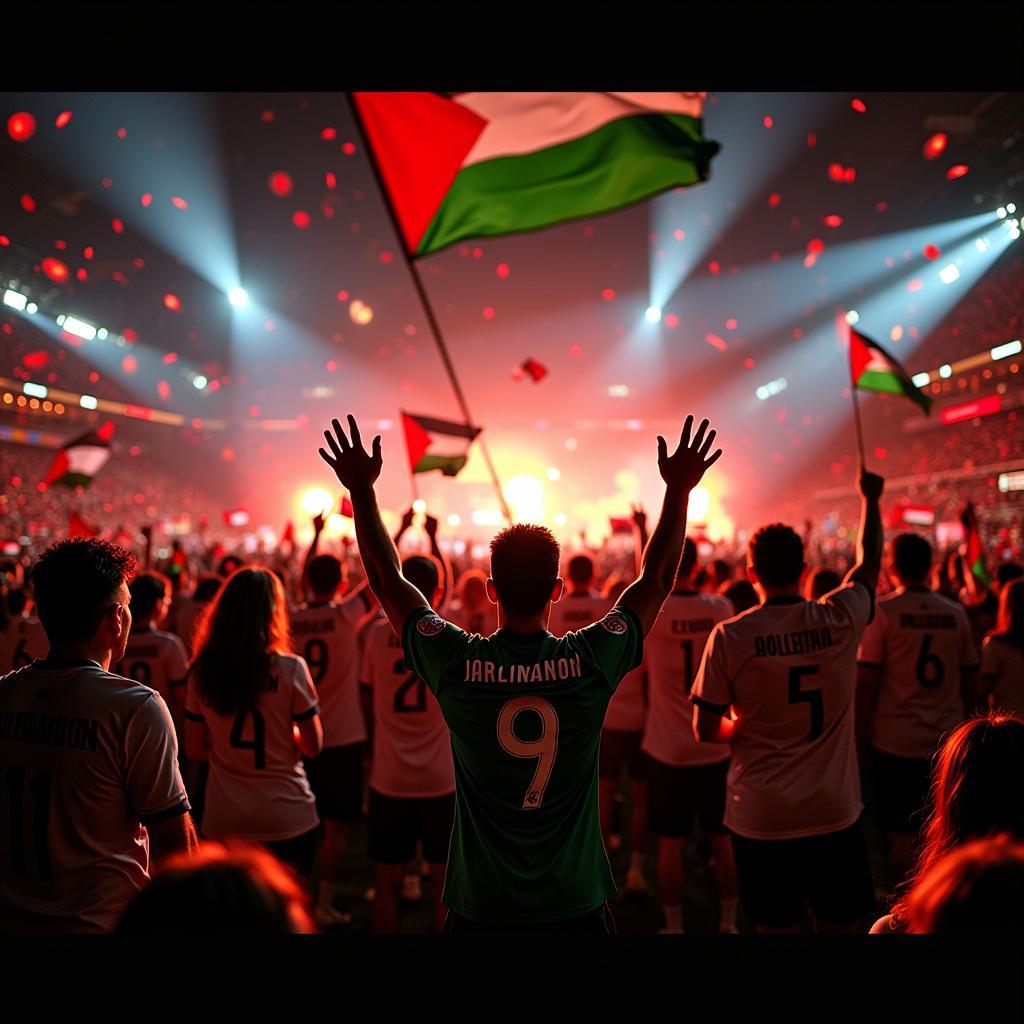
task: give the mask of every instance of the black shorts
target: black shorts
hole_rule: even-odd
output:
[[[599,779],[618,782],[624,766],[628,769],[629,777],[635,781],[644,781],[646,777],[646,756],[640,749],[643,732],[603,730],[601,734],[599,764]]]
[[[383,864],[405,864],[414,858],[417,839],[421,841],[424,859],[429,863],[443,864],[447,862],[455,811],[455,793],[437,797],[413,798],[397,798],[381,794],[370,788],[369,793],[368,822],[368,856],[372,861]]]
[[[350,822],[360,818],[362,811],[364,742],[323,749],[314,759],[304,759],[305,769],[316,800],[318,813],[322,819],[341,822]]]
[[[547,932],[566,933],[587,933],[600,935],[617,934],[617,927],[609,905],[606,901],[602,906],[588,914],[563,920],[530,924],[505,925],[501,924],[489,924],[471,920],[450,910],[446,916],[444,924],[444,934],[515,933]]]
[[[295,837],[264,844],[277,859],[294,868],[301,874],[308,878],[311,874],[316,856],[318,830],[314,829]]]
[[[691,836],[695,819],[699,819],[702,831],[709,834],[724,834],[723,820],[726,798],[726,779],[729,767],[729,760],[714,764],[682,767],[665,764],[652,757],[648,757],[647,829],[661,838],[682,838]]]
[[[752,922],[763,927],[788,928],[803,922],[808,902],[814,916],[824,922],[839,925],[850,924],[877,911],[867,849],[860,820],[847,828],[822,835],[795,839],[759,840],[731,834],[741,903],[745,914]]]
[[[875,809],[879,825],[888,833],[917,833],[923,825],[927,810],[931,772],[931,758],[908,758],[891,755],[872,747],[872,762],[875,804]]]

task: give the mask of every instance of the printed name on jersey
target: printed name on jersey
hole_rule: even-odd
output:
[[[420,619],[416,624],[416,628],[419,633],[424,636],[433,636],[442,632],[445,627],[445,621],[437,615],[429,615]]]
[[[624,616],[618,613],[610,613],[600,620],[601,626],[610,633],[618,635],[625,634],[628,627]]]

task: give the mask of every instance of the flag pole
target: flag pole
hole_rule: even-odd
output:
[[[865,468],[865,456],[862,427],[858,395],[854,373],[852,358],[852,351],[853,339],[852,326],[847,324],[848,348],[848,360],[850,373],[851,393],[851,399],[853,404],[856,434],[861,468]]]
[[[472,418],[431,304],[418,272],[406,250],[404,236],[371,147],[352,93],[346,92],[346,96],[357,130],[362,138],[370,166],[407,264],[416,291],[467,426],[473,426]],[[479,436],[477,440],[492,480],[499,503],[506,521],[512,523],[512,517],[494,466],[484,440]],[[412,488],[417,494],[415,481]]]

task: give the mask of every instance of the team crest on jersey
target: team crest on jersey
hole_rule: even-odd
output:
[[[611,633],[619,635],[624,634],[627,629],[627,623],[622,615],[615,613],[611,613],[600,620],[600,623],[605,630]]]
[[[445,623],[443,619],[436,615],[430,615],[420,619],[417,623],[416,628],[421,635],[428,636],[433,636],[443,631],[445,627]]]

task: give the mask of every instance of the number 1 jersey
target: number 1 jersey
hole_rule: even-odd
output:
[[[545,631],[520,635],[500,629],[488,638],[465,633],[425,606],[410,614],[404,626],[405,665],[424,679],[436,696],[451,734],[456,782],[456,814],[443,899],[446,905],[471,920],[496,924],[537,923],[579,917],[596,909],[617,891],[601,838],[598,810],[598,759],[601,731],[608,702],[623,676],[643,659],[643,634],[638,618],[628,609],[615,608],[599,621],[560,639]]]
[[[815,602],[796,597],[774,599],[717,625],[710,636],[690,697],[694,703],[725,714],[731,705],[735,715],[724,824],[732,831],[746,838],[771,840],[807,837],[841,830],[857,821],[862,810],[854,727],[854,706],[857,645],[871,614],[873,597],[863,582],[846,584]]]

